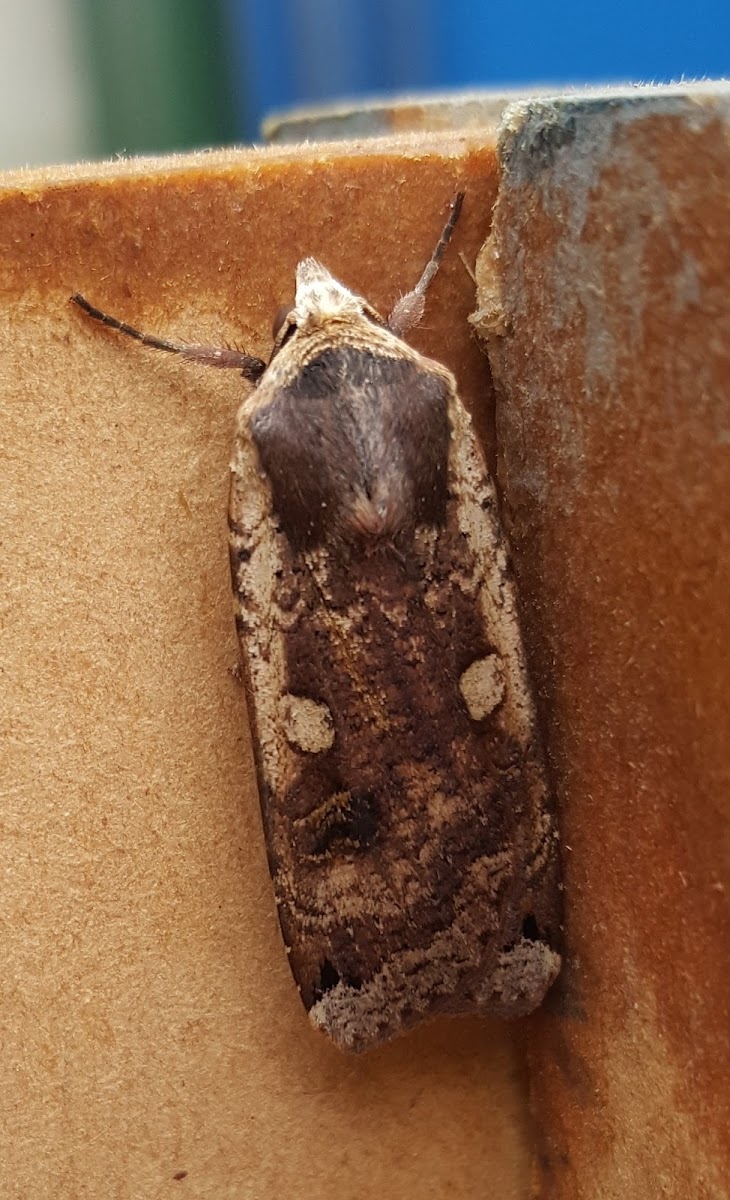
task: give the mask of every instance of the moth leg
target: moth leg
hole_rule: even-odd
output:
[[[89,316],[104,325],[126,335],[151,348],[165,352],[178,354],[188,361],[211,367],[239,369],[247,380],[254,383],[260,378],[266,368],[266,364],[262,360],[235,349],[177,343],[144,333],[95,307],[81,295],[76,292],[70,300]]]
[[[462,208],[464,193],[459,191],[453,200],[448,218],[431,258],[414,289],[400,298],[396,303],[387,321],[389,329],[398,336],[402,336],[421,321],[424,313],[426,292],[436,274],[445,251],[450,241]]]
[[[243,666],[240,656],[239,658],[229,669],[229,673],[236,683],[237,684],[243,686],[245,682],[245,678]]]

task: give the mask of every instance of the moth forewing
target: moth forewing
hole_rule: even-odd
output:
[[[295,306],[278,317],[269,365],[240,351],[187,344],[145,334],[76,296],[72,299],[88,316],[146,346],[207,366],[236,367],[254,385],[238,411],[230,496],[231,566],[265,833],[278,913],[294,977],[312,1021],[345,1050],[373,1047],[440,1013],[525,1014],[539,1004],[560,968],[557,836],[522,648],[515,600],[492,482],[451,373],[401,340],[423,312],[425,295],[452,234],[461,204],[459,196],[418,285],[397,303],[388,321],[311,258],[298,265]]]
[[[557,843],[493,486],[451,374],[357,312],[346,320],[318,319],[308,298],[309,333],[292,336],[240,412],[231,505],[234,580],[244,652],[248,659],[262,806],[280,920],[293,973],[312,1021],[344,1049],[363,1051],[438,1013],[482,1012],[521,1015],[539,1004],[558,971]]]

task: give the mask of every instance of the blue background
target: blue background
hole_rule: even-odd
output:
[[[719,77],[730,73],[730,1],[689,5],[642,0],[613,4],[512,2],[478,3],[468,0],[228,0],[228,19],[237,95],[239,135],[254,138],[264,113],[296,104],[399,90],[505,86],[517,84],[604,82],[663,82],[685,78]]]

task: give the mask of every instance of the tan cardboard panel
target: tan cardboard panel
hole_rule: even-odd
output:
[[[230,672],[236,661],[226,543],[227,475],[233,417],[245,385],[235,373],[205,372],[143,349],[88,322],[67,301],[76,289],[112,313],[159,334],[229,342],[266,355],[272,316],[291,292],[296,261],[311,253],[383,308],[417,279],[457,186],[468,189],[463,218],[413,342],[453,368],[486,430],[487,365],[465,322],[474,300],[469,271],[486,233],[496,186],[494,148],[454,135],[373,144],[216,154],[12,175],[0,190],[0,393],[3,453],[0,506],[3,571],[3,682],[0,699],[3,746],[2,856],[2,1194],[21,1197],[271,1197],[483,1197],[517,1200],[527,1192],[528,1159],[522,1085],[506,1026],[473,1020],[442,1022],[367,1057],[345,1058],[311,1030],[292,983],[277,926],[264,852],[242,691]]]

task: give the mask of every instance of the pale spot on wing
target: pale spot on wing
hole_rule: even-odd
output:
[[[280,715],[286,738],[290,744],[305,752],[314,754],[323,752],[330,749],[334,741],[335,733],[331,713],[327,705],[305,697],[300,697],[287,693],[280,700]]]
[[[472,720],[481,720],[490,714],[503,699],[505,688],[505,683],[501,660],[497,654],[475,660],[465,671],[460,678],[459,687]]]

